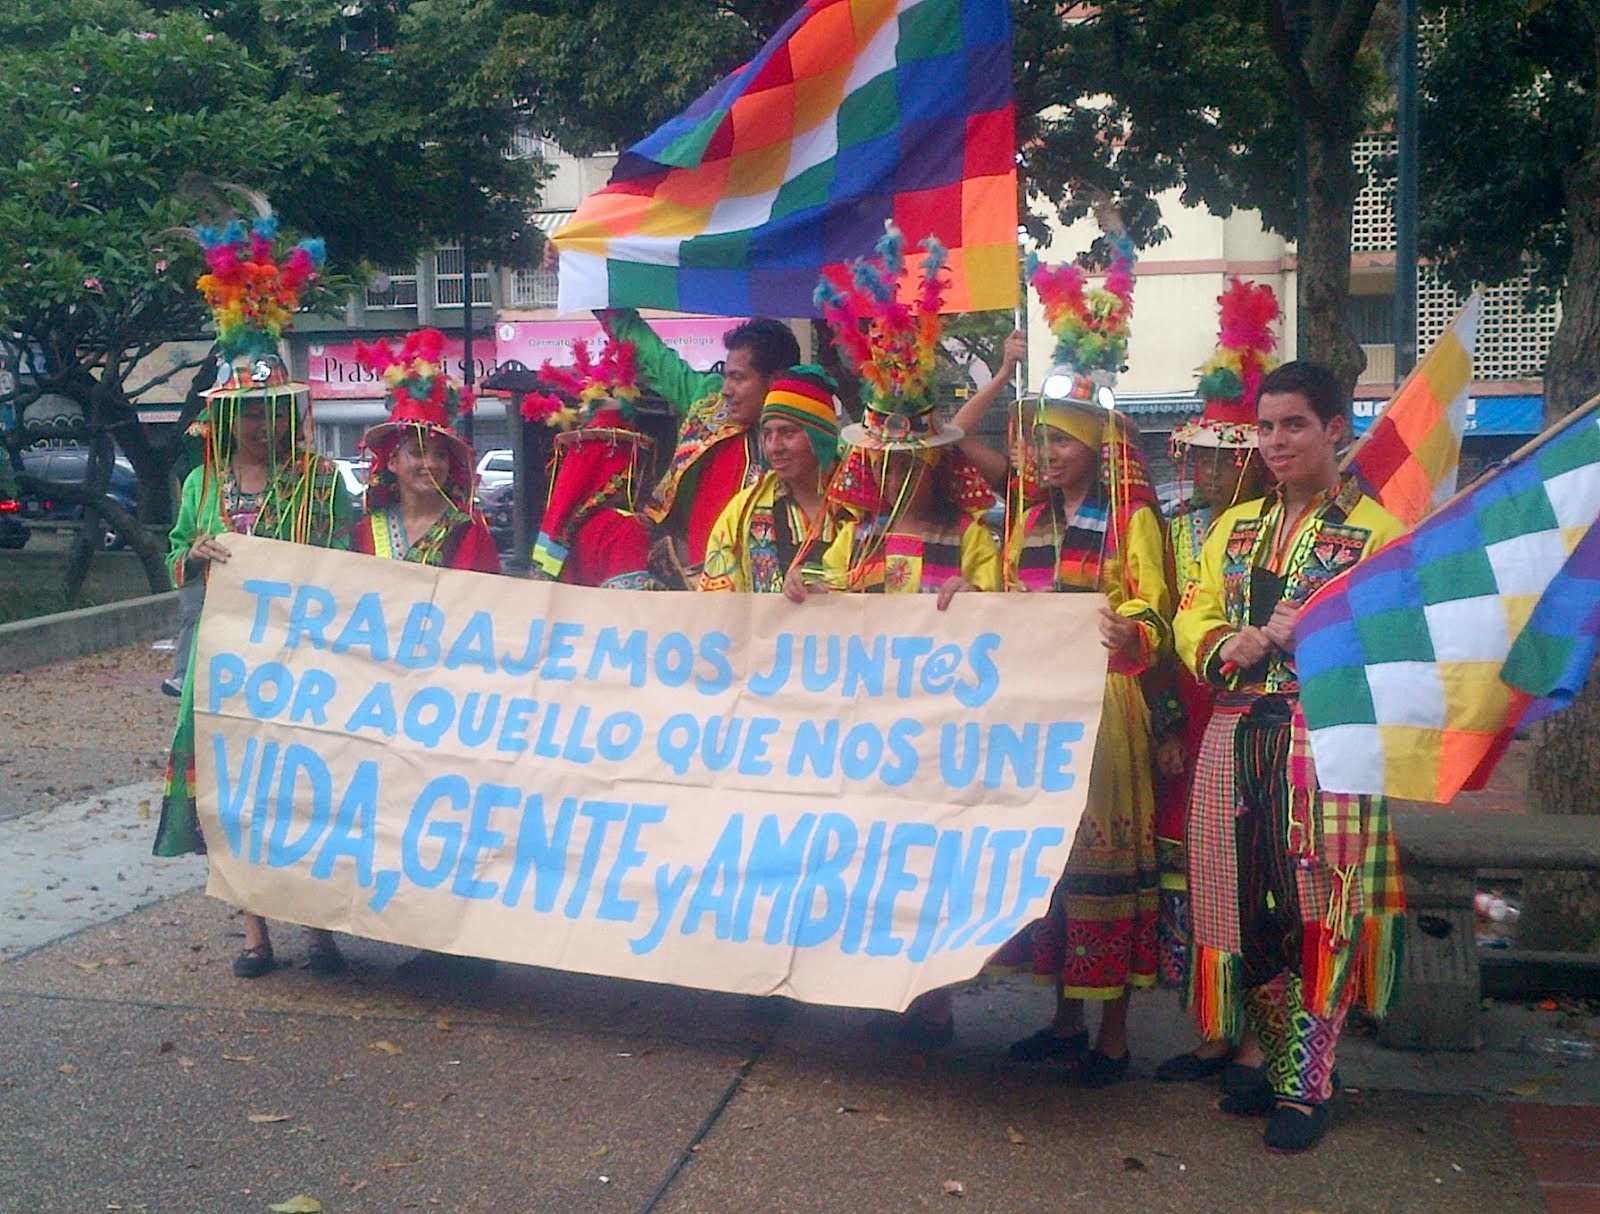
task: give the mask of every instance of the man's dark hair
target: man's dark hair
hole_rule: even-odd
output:
[[[1319,420],[1325,424],[1346,414],[1346,399],[1337,377],[1332,369],[1323,364],[1307,360],[1297,360],[1283,364],[1265,376],[1260,383],[1259,396],[1263,397],[1269,394],[1297,394],[1303,397]]]
[[[749,349],[752,366],[763,376],[770,377],[801,362],[799,343],[791,330],[782,322],[774,318],[756,317],[737,326],[723,334],[723,344],[729,352],[737,348]]]

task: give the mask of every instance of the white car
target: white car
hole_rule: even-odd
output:
[[[359,509],[364,509],[364,498],[370,466],[368,462],[340,458],[333,461],[346,490]]]
[[[485,488],[508,484],[514,479],[513,453],[511,449],[495,449],[487,452],[480,458],[476,470],[479,486]]]

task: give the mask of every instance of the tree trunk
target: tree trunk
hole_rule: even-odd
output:
[[[1568,229],[1572,245],[1560,325],[1552,341],[1545,379],[1546,420],[1558,419],[1600,391],[1600,299],[1593,286],[1600,278],[1600,148],[1592,148],[1585,160],[1569,170],[1566,183]],[[1600,683],[1592,672],[1588,683],[1571,708],[1542,722],[1534,731],[1535,749],[1529,771],[1528,806],[1530,813],[1600,814]],[[1573,873],[1531,875],[1524,887],[1525,913],[1519,925],[1519,941],[1528,947],[1572,951],[1600,951],[1600,875]]]
[[[1364,354],[1349,327],[1347,309],[1350,279],[1350,231],[1352,208],[1359,184],[1351,160],[1351,140],[1349,134],[1309,120],[1304,126],[1305,202],[1297,242],[1298,347],[1295,356],[1328,364],[1339,377],[1347,400],[1365,364]]]

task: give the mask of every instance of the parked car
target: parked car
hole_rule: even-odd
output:
[[[484,488],[501,485],[509,485],[514,477],[513,453],[511,449],[494,449],[485,453],[479,460],[476,471],[479,485]]]
[[[25,473],[38,479],[80,486],[86,481],[90,450],[81,446],[31,448],[22,453]],[[131,514],[138,514],[138,476],[131,463],[122,456],[114,458],[106,496]],[[82,518],[83,506],[53,500],[45,494],[23,496],[21,513],[26,519],[40,521],[74,521]],[[125,547],[125,539],[113,531],[107,531],[106,546],[112,550]]]
[[[31,531],[22,516],[21,502],[18,498],[0,497],[0,549],[21,549],[26,545]]]
[[[477,506],[483,515],[498,550],[503,553],[510,550],[513,540],[514,485],[509,481],[494,485],[480,485],[475,498]]]

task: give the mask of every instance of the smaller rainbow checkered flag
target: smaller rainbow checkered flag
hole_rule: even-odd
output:
[[[1504,467],[1456,496],[1418,526],[1322,589],[1304,608],[1296,628],[1295,661],[1319,784],[1331,792],[1381,794],[1444,804],[1463,788],[1482,787],[1518,726],[1565,707],[1583,686],[1594,658],[1600,603],[1600,396],[1520,450]]]
[[[748,64],[714,86],[682,113],[622,155],[608,187],[586,198],[557,236],[560,312],[626,306],[723,315],[816,316],[820,312],[812,297],[823,268],[869,254],[891,219],[912,245],[933,235],[949,250],[945,312],[1010,309],[1018,302],[1017,187],[1009,14],[1006,0],[809,0]],[[908,247],[909,282],[918,281],[921,254]]]
[[[1410,374],[1363,437],[1346,455],[1342,467],[1356,476],[1364,491],[1410,527],[1455,494],[1461,447],[1468,414],[1473,355],[1483,295],[1475,290],[1462,309]]]

